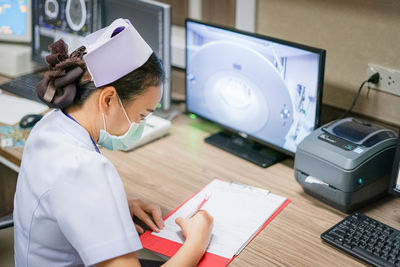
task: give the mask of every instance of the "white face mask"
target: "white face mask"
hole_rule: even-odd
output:
[[[130,124],[130,127],[126,133],[121,136],[116,136],[111,134],[107,132],[105,117],[103,112],[102,117],[103,115],[104,131],[102,128],[100,131],[100,135],[99,139],[98,144],[104,147],[109,150],[128,150],[132,148],[140,139],[142,135],[146,121],[142,119],[139,123],[131,122],[121,101],[119,97],[118,98],[121,106],[126,117]]]

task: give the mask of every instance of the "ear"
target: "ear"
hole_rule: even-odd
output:
[[[99,98],[99,103],[100,111],[106,114],[108,113],[112,102],[117,101],[118,101],[118,96],[115,87],[111,86],[105,86],[101,91]]]

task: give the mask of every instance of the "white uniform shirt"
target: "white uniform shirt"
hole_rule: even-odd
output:
[[[88,133],[84,128],[69,118],[61,110],[55,110],[50,112],[34,127],[25,145],[14,202],[14,214],[15,262],[17,267],[24,266],[70,266],[93,265],[102,261],[139,250],[142,246],[132,220],[122,182],[116,170],[108,160],[96,151]]]

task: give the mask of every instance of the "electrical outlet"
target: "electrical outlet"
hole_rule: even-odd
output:
[[[400,96],[400,71],[372,64],[368,64],[367,73],[367,75],[366,79],[367,79],[372,75],[378,71],[380,75],[380,79],[378,84],[369,84],[370,88],[383,91],[389,93],[399,96]]]

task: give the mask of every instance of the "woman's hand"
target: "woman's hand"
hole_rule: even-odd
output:
[[[213,219],[206,210],[199,210],[193,217],[185,219],[183,218],[177,218],[175,222],[182,228],[183,235],[186,239],[182,246],[175,255],[162,266],[164,267],[187,266],[197,266],[201,258],[205,252],[208,245],[210,241],[211,236],[211,232],[213,225]]]
[[[129,208],[132,216],[134,215],[144,222],[152,231],[159,232],[164,226],[164,222],[162,218],[161,210],[159,206],[154,204],[149,204],[142,201],[138,199],[132,199],[128,200]],[[144,232],[143,228],[136,224],[135,225],[136,229],[139,234],[141,234]]]
[[[199,210],[195,215],[190,218],[185,219],[183,218],[177,218],[175,222],[182,228],[182,234],[186,239],[185,243],[187,242],[191,244],[200,249],[201,253],[204,253],[210,241],[213,224],[213,218],[208,212],[204,210]]]

